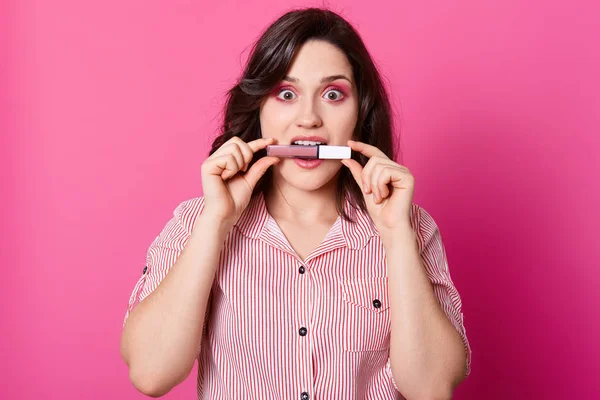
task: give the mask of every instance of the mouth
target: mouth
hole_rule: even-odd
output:
[[[307,136],[309,135],[299,135],[291,138],[289,144],[295,146],[313,146],[326,145],[328,144],[327,140],[323,137],[315,135]],[[302,160],[314,160],[314,158],[308,157],[294,157],[295,159]]]
[[[290,143],[293,145],[313,146],[318,145],[324,145],[328,144],[326,142],[318,141],[301,140],[297,140]]]
[[[313,146],[324,145],[328,144],[325,141],[321,140],[295,140],[291,142],[291,145],[306,146]],[[299,157],[294,157],[301,160],[310,160],[313,158]]]

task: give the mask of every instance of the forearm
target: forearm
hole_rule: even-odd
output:
[[[403,395],[409,399],[449,399],[456,385],[464,378],[465,354],[460,336],[441,308],[434,294],[432,284],[428,277],[420,256],[415,231],[408,225],[393,232],[385,232],[381,234],[385,249],[388,266],[391,331],[390,360],[393,375],[398,387],[403,389]]]
[[[202,330],[208,300],[219,258],[220,250],[230,227],[202,214],[198,218],[193,232],[177,260],[158,287],[133,309],[128,318],[123,331],[121,345],[121,353],[129,368],[131,381],[137,388],[147,394],[162,395],[184,380],[189,375],[201,344]]]

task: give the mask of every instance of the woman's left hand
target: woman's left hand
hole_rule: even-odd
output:
[[[361,153],[370,159],[364,168],[355,160],[351,159],[340,160],[343,164],[348,167],[363,193],[369,214],[379,230],[392,230],[409,226],[414,190],[414,178],[408,169],[388,158],[382,151],[375,147],[362,142],[349,140],[348,145],[353,150]]]

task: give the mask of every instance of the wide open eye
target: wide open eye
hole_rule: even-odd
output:
[[[282,100],[287,101],[294,100],[296,97],[295,93],[292,90],[288,89],[284,89],[280,91],[277,97]]]
[[[337,101],[341,100],[344,96],[343,92],[337,89],[331,89],[326,92],[324,97],[328,100],[333,101]]]

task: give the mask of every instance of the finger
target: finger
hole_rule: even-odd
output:
[[[213,157],[223,156],[229,154],[234,154],[238,162],[239,169],[244,171],[248,170],[248,166],[252,159],[255,152],[265,147],[274,142],[274,138],[263,138],[247,143],[237,136],[234,136],[222,145],[213,155]]]
[[[232,154],[236,160],[237,164],[240,169],[244,168],[246,164],[245,162],[245,158],[242,152],[240,142],[239,144],[236,140],[229,145],[230,147],[230,154]]]
[[[391,176],[388,171],[387,173],[387,167],[384,171],[382,181],[380,181],[380,185],[381,189],[380,190],[382,194],[382,199],[384,199],[388,198],[390,194],[389,185],[389,184],[391,180]]]
[[[365,194],[372,193],[373,188],[371,182],[372,184],[372,177],[375,167],[379,164],[377,163],[378,159],[376,158],[371,158],[367,163],[364,168],[362,172],[361,177],[364,187]]]
[[[222,144],[221,145],[213,154],[213,156],[219,156],[227,154],[231,151],[231,146],[237,139],[238,141],[240,137],[234,136]]]
[[[373,179],[373,175],[375,168],[379,165],[386,165],[391,162],[393,165],[393,161],[386,158],[385,159],[378,156],[373,156],[375,157],[370,158],[365,167],[362,174],[362,179],[366,186],[365,193],[371,193],[373,189],[372,185]]]
[[[241,146],[241,150],[244,158],[244,166],[243,171],[247,171],[247,170],[252,159],[254,155],[254,154],[251,148],[245,143]]]
[[[274,141],[274,138],[263,138],[257,139],[247,143],[243,141],[239,136],[234,136],[224,143],[217,149],[213,155],[222,155],[229,152],[229,146],[235,143],[239,145],[244,144],[251,146],[251,151],[254,152],[263,148],[270,144]]]
[[[202,165],[202,173],[221,177],[228,170],[235,169],[235,159],[230,154],[226,154],[221,156],[216,156],[214,154],[206,160]]]
[[[363,167],[356,160],[350,159],[344,159],[340,161],[344,165],[349,169],[353,177],[362,191],[364,192],[362,178],[361,178]]]
[[[246,171],[253,157],[254,153],[248,144],[241,139],[237,137],[235,143],[238,147],[239,148],[243,158],[242,164],[243,166],[241,169],[244,171]]]
[[[348,146],[353,150],[359,152],[364,155],[370,158],[376,156],[384,158],[389,159],[385,153],[376,147],[359,141],[348,140]]]
[[[258,160],[254,164],[243,176],[243,177],[248,183],[253,190],[259,180],[264,174],[270,166],[275,164],[279,162],[281,158],[270,156],[265,156]]]
[[[261,138],[249,142],[247,143],[250,148],[252,151],[254,153],[259,150],[266,148],[266,147],[274,142],[274,138]]]
[[[379,187],[379,191],[381,195],[381,199],[382,201],[388,197],[390,193],[389,186],[391,179],[392,170],[390,167],[384,166],[379,174],[377,178],[377,186]]]
[[[375,203],[378,204],[382,201],[382,195],[378,181],[384,167],[382,164],[377,164],[373,169],[373,171],[370,177],[370,185],[374,195],[375,199]]]
[[[223,180],[228,179],[236,174],[239,170],[239,166],[235,157],[231,154],[227,154],[222,156],[218,157],[214,160],[218,169],[220,169],[220,175]]]

